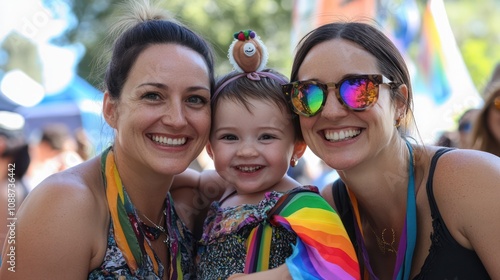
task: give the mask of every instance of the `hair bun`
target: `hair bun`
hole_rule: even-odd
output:
[[[116,12],[120,15],[119,17],[113,25],[111,29],[112,38],[116,38],[126,31],[141,23],[154,20],[165,20],[174,22],[177,24],[181,25],[168,11],[159,7],[157,3],[150,0],[127,0],[117,6]]]

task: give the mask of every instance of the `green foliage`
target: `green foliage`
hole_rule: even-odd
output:
[[[36,45],[25,37],[16,32],[12,32],[6,38],[2,44],[1,48],[9,53],[10,58],[4,66],[2,66],[2,70],[6,72],[17,69],[21,70],[38,83],[42,83],[43,78],[42,75],[42,68]]]
[[[232,69],[227,58],[227,50],[233,39],[233,34],[238,31],[246,29],[252,29],[259,35],[266,45],[270,54],[268,66],[276,69],[288,76],[292,58],[290,42],[291,18],[291,7],[287,6],[288,0],[247,0],[243,1],[223,0],[216,1],[212,0],[170,0],[159,2],[162,6],[171,12],[176,18],[196,31],[207,39],[213,45],[216,55],[217,74],[224,74]],[[105,5],[102,0],[87,0],[85,1],[75,1],[76,16],[84,21],[80,25],[69,33],[70,40],[80,40],[86,47],[87,51],[78,67],[78,73],[95,85],[99,83],[102,78],[100,69],[96,69],[95,59],[102,56],[102,41],[107,35],[111,11],[117,2]],[[96,5],[101,9],[96,11]]]
[[[497,16],[500,9],[500,2],[497,0],[481,0],[479,5],[478,1],[458,0],[454,1],[444,1],[451,27],[455,36],[456,40],[472,79],[476,87],[481,94],[484,89],[484,87],[490,78],[496,64],[500,63],[500,17]]]

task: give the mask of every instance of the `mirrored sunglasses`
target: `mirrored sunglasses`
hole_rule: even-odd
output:
[[[460,123],[458,129],[459,132],[470,132],[472,128],[472,126],[471,122],[462,122],[464,123]]]
[[[372,75],[351,75],[344,78],[338,82],[322,83],[310,80],[302,81],[298,81],[282,85],[282,90],[284,94],[288,96],[293,108],[296,113],[304,116],[311,117],[320,112],[325,104],[328,93],[328,88],[333,87],[337,98],[341,104],[351,110],[356,111],[363,111],[369,108],[375,104],[378,98],[380,84],[384,83],[394,87],[394,83],[382,75],[376,74]]]

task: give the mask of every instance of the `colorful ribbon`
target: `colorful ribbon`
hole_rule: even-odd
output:
[[[115,163],[112,149],[110,148],[101,155],[101,162],[106,190],[106,195],[112,222],[116,244],[122,253],[131,272],[134,276],[140,270],[147,270],[148,263],[152,266],[153,270],[156,275],[160,276],[160,264],[139,224],[135,208],[124,188]],[[180,267],[181,257],[177,250],[173,250],[171,258],[171,272],[170,279],[183,279],[182,271]],[[170,213],[169,207],[167,207],[167,224]],[[166,201],[166,205],[172,207],[170,201]],[[177,243],[172,246],[175,248]]]

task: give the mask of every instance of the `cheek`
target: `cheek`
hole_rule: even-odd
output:
[[[316,116],[311,118],[305,117],[300,116],[300,128],[302,132],[303,136],[307,143],[312,135],[313,131],[313,127],[316,120]]]
[[[314,117],[307,117],[299,116],[299,120],[301,129],[303,133],[310,129],[312,126]]]
[[[234,156],[234,151],[233,151],[231,146],[223,145],[212,145],[213,157],[212,159],[214,163],[215,168],[222,171],[223,170],[228,166],[230,165],[231,160]]]
[[[211,111],[208,110],[201,112],[188,112],[187,115],[189,119],[192,124],[196,129],[200,135],[204,135],[208,138],[210,132],[211,122],[210,112]]]
[[[148,121],[151,117],[151,112],[145,112],[142,114],[138,114],[138,110],[129,106],[121,106],[116,112],[114,116],[115,124],[115,129],[118,131],[122,130],[123,132],[127,131],[131,131],[135,129],[135,127],[142,126],[148,123]]]

